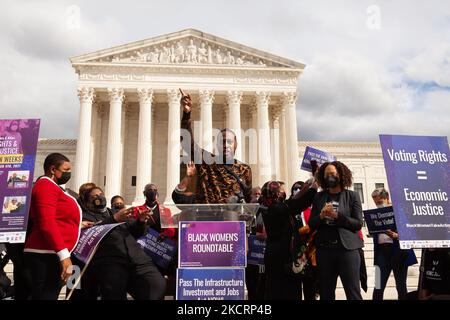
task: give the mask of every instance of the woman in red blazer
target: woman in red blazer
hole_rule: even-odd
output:
[[[67,183],[71,175],[71,164],[69,159],[60,153],[52,153],[45,158],[44,165],[45,175],[37,180],[32,191],[30,213],[30,225],[29,234],[26,240],[24,252],[25,262],[31,274],[32,290],[31,295],[32,299],[45,300],[57,300],[61,289],[64,284],[72,274],[72,264],[70,258],[70,252],[75,248],[80,234],[81,210],[75,198],[67,194],[60,186]]]

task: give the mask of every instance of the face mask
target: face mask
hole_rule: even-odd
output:
[[[385,203],[380,203],[382,204],[377,204],[377,208],[383,208],[389,206]]]
[[[70,180],[71,176],[71,172],[62,172],[62,174],[60,178],[57,178],[57,184],[59,185],[63,185],[65,184]]]
[[[327,188],[334,188],[339,185],[339,178],[335,176],[329,176],[325,178],[325,183]]]
[[[116,212],[117,212],[123,209],[124,207],[125,209],[125,205],[117,205],[113,207],[113,211]]]
[[[145,196],[148,202],[153,203],[156,201],[158,195],[157,191],[151,190],[150,190],[145,193]]]
[[[15,126],[12,126],[10,127],[11,131],[17,131],[18,127],[14,125]]]
[[[101,211],[105,209],[107,204],[107,203],[106,199],[104,195],[99,195],[92,201],[92,205],[95,210]]]
[[[292,193],[293,197],[294,196],[300,192],[300,188],[295,188]]]

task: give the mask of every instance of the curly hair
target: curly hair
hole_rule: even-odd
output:
[[[83,199],[84,203],[88,203],[90,195],[94,190],[99,190],[103,193],[104,193],[103,189],[97,186],[93,186],[95,187],[92,187],[86,190],[84,194]]]
[[[335,161],[331,162],[327,162],[321,165],[317,173],[317,181],[322,188],[322,189],[326,190],[327,189],[325,181],[325,170],[327,166],[331,165],[335,166],[336,169],[339,175],[340,185],[342,189],[348,188],[352,186],[353,182],[353,178],[352,173],[348,167],[343,163],[339,161]]]

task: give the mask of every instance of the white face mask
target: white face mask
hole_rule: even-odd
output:
[[[377,208],[381,208],[388,207],[388,204],[384,203],[380,204],[377,204]]]
[[[294,191],[293,189],[292,195],[294,196],[300,192],[300,189],[295,189]]]

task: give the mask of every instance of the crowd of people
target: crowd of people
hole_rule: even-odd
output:
[[[200,148],[192,139],[189,145],[181,144],[193,157],[202,161],[187,164],[185,176],[172,192],[174,204],[257,203],[259,207],[249,232],[265,243],[264,266],[248,265],[246,271],[246,284],[249,300],[317,300],[335,300],[337,280],[340,277],[347,300],[362,300],[361,288],[367,292],[367,280],[362,229],[364,223],[361,202],[358,193],[352,191],[352,173],[344,163],[338,161],[328,162],[314,169],[311,177],[307,182],[297,181],[291,187],[288,197],[283,181],[268,181],[261,187],[252,187],[251,167],[236,160],[234,156],[237,146],[237,140],[233,130],[224,129],[219,134],[220,151],[216,156]],[[116,195],[108,202],[101,187],[89,182],[81,185],[76,198],[68,194],[61,186],[66,184],[71,176],[71,161],[62,154],[52,153],[44,160],[45,175],[37,179],[33,187],[27,236],[24,244],[6,244],[7,257],[2,257],[3,262],[10,258],[14,265],[14,298],[20,300],[57,300],[65,284],[72,275],[74,265],[83,269],[84,265],[72,253],[79,240],[81,229],[122,222],[104,238],[82,276],[80,289],[67,290],[67,296],[76,300],[126,300],[129,294],[135,300],[157,300],[175,294],[177,258],[166,268],[158,267],[136,241],[151,229],[159,233],[158,242],[165,239],[178,240],[178,229],[165,228],[161,222],[169,214],[158,200],[158,186],[150,182],[144,187],[145,204],[126,208],[124,197]],[[450,299],[450,249],[424,249],[424,271],[417,291],[407,293],[407,281],[408,267],[418,262],[413,250],[400,250],[397,229],[374,236],[374,263],[380,270],[380,281],[373,293],[373,300],[381,300],[389,277],[393,271],[399,299]],[[184,94],[180,101],[183,108],[182,128],[192,132],[190,122],[191,98]],[[372,198],[377,207],[390,206],[389,194],[384,188],[373,191]],[[204,161],[204,157],[217,160],[211,164]]]

